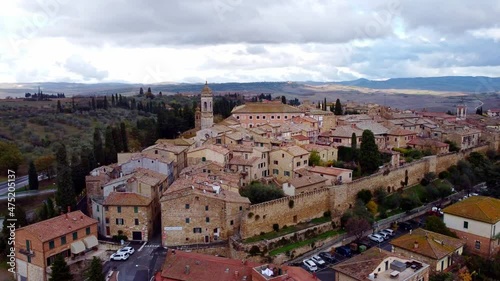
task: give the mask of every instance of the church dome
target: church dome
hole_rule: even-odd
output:
[[[206,82],[204,87],[201,92],[201,96],[204,97],[202,96],[208,97],[212,97],[212,91],[208,86],[207,82]]]

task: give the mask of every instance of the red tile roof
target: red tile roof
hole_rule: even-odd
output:
[[[40,239],[43,242],[51,240],[58,237],[72,233],[77,230],[85,228],[98,223],[96,220],[85,215],[80,211],[74,211],[49,219],[20,228],[15,231],[21,231],[23,230],[29,232]]]
[[[144,196],[137,193],[131,192],[111,192],[105,200],[103,205],[122,206],[148,206],[152,201],[152,199]]]
[[[449,214],[461,217],[493,224],[497,223],[500,219],[500,199],[490,197],[480,196],[473,196],[445,208],[443,211],[445,214]]]
[[[309,167],[307,168],[310,172],[322,174],[338,176],[339,175],[342,173],[347,172],[352,172],[352,170],[339,168],[333,167],[329,167],[316,166],[312,167]]]

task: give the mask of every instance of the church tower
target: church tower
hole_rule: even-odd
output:
[[[207,82],[206,82],[204,87],[201,92],[201,102],[200,106],[201,108],[201,129],[204,129],[212,127],[213,123],[213,97],[211,89],[208,86]]]
[[[459,120],[464,120],[466,119],[467,111],[467,106],[463,103],[458,105],[457,104],[456,113],[456,119]]]

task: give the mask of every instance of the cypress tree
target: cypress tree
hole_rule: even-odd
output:
[[[104,165],[104,160],[105,162],[104,155],[104,151],[103,142],[100,129],[96,127],[94,131],[93,140],[93,153],[96,163],[95,161],[96,166]]]
[[[323,106],[323,110],[326,111],[327,107],[327,101],[325,96]]]
[[[86,174],[82,165],[81,161],[76,153],[73,153],[72,157],[71,158],[71,175],[74,191],[76,195],[80,194],[83,190],[85,187],[85,176]]]
[[[72,179],[71,174],[71,170],[67,159],[67,155],[66,148],[64,144],[60,144],[58,149],[56,153],[56,159],[57,163],[56,165],[57,173],[56,182],[57,186],[56,197],[56,201],[61,210],[66,211],[69,206],[72,209],[74,209],[76,202]]]
[[[96,98],[92,97],[91,102],[92,106],[92,110],[96,110],[96,104],[95,99]]]
[[[48,198],[45,204],[46,206],[47,213],[47,217],[50,218],[57,216],[57,215],[53,201],[51,198]]]
[[[38,190],[39,186],[38,178],[38,174],[36,170],[36,168],[33,161],[30,161],[29,165],[29,169],[28,173],[29,177],[29,189],[32,190]]]
[[[110,125],[106,128],[105,135],[105,146],[104,153],[105,157],[104,164],[106,165],[117,162],[116,161],[116,157],[117,157],[116,153],[116,149],[114,143],[113,134],[111,125]]]
[[[362,141],[360,147],[360,151],[359,160],[362,172],[365,174],[370,174],[376,171],[381,163],[381,156],[377,146],[375,142],[375,138],[373,133],[369,130],[364,130],[362,136]]]
[[[335,109],[334,114],[337,115],[342,115],[343,109],[342,111],[342,106],[339,99],[337,99],[335,105]]]
[[[60,114],[63,110],[62,109],[62,106],[60,100],[58,100],[57,103],[57,110]]]
[[[50,277],[49,281],[69,281],[73,280],[73,277],[71,273],[70,274],[70,269],[66,262],[65,262],[64,258],[61,254],[57,254],[55,258],[53,263],[51,267],[52,271],[51,277]]]
[[[353,131],[351,138],[351,147],[353,151],[357,149],[357,138],[355,133]]]
[[[113,108],[116,104],[114,95],[112,95],[111,101]]]
[[[127,136],[125,123],[123,122],[121,122],[120,125],[120,131],[122,143],[123,151],[125,152],[129,152],[128,145],[128,141]]]
[[[102,261],[98,258],[94,256],[89,267],[86,271],[85,273],[85,277],[89,280],[96,281],[103,281],[105,280],[105,276],[103,272],[103,270]]]
[[[139,96],[143,96],[144,94],[143,88],[141,87],[139,92]]]
[[[107,110],[108,108],[108,103],[107,96],[105,96],[104,99],[104,109]]]
[[[113,126],[112,128],[112,132],[113,142],[115,147],[115,151],[118,153],[123,152],[123,142],[121,138],[120,128]]]
[[[283,96],[282,95],[281,100],[283,104],[287,104],[286,98],[287,97]]]

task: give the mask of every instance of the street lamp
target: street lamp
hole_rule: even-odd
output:
[[[137,264],[134,266],[138,267],[142,267],[146,268],[148,273],[147,274],[147,280],[149,281],[150,279],[149,280],[150,276],[150,271],[149,267],[148,267],[144,265],[141,265]]]

